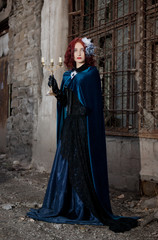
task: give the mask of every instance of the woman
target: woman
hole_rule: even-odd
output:
[[[105,134],[100,80],[99,73],[94,64],[94,46],[90,39],[84,38],[75,38],[69,45],[65,55],[65,64],[70,70],[64,73],[60,91],[54,77],[50,76],[48,84],[52,89],[57,99],[57,149],[55,158],[47,189],[42,208],[38,209],[32,209],[27,215],[34,219],[57,223],[85,224],[98,225],[107,225],[112,230],[116,232],[123,232],[137,226],[137,218],[119,217],[113,215],[111,208],[109,197],[109,191],[107,171],[106,153]]]

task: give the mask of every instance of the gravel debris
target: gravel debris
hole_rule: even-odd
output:
[[[146,204],[149,199],[154,205],[155,201],[136,193],[126,192],[110,189],[112,209],[115,215],[136,216],[140,216],[140,226],[128,232],[122,233],[114,233],[105,226],[74,225],[68,224],[56,224],[39,221],[36,221],[27,217],[26,214],[30,208],[37,208],[41,207],[45,193],[49,176],[49,174],[44,172],[40,173],[35,171],[34,169],[14,168],[12,167],[10,161],[9,163],[5,156],[0,158],[0,231],[0,240],[81,240],[79,239],[88,240],[92,240],[96,239],[101,240],[158,240],[158,209],[153,208],[149,208],[150,204]]]

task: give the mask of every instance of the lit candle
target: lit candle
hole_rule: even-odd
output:
[[[52,63],[50,64],[54,64],[54,60],[52,58],[50,62]]]
[[[62,63],[62,57],[59,57],[59,63]]]
[[[44,57],[42,57],[41,60],[42,63],[44,63]]]
[[[52,59],[50,61],[52,67],[54,64],[54,60]]]

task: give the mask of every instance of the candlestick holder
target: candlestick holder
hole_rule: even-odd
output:
[[[49,64],[46,64],[45,61],[44,57],[41,58],[41,63],[42,67],[49,71],[52,76],[53,76],[55,71],[56,71],[60,68],[64,66],[63,65],[62,57],[59,57],[59,61],[57,65],[55,67],[54,62],[54,61],[55,60],[51,59]],[[50,96],[55,95],[53,92],[51,86],[46,95],[46,96]]]

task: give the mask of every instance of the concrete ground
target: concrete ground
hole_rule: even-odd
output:
[[[11,163],[2,155],[0,155],[0,240],[78,240],[82,239],[87,240],[92,240],[96,239],[101,240],[136,240],[140,239],[147,240],[154,240],[158,239],[158,223],[157,218],[153,218],[154,209],[154,205],[149,208],[145,203],[146,198],[134,193],[124,192],[113,190],[111,188],[111,199],[113,211],[116,215],[141,216],[142,218],[140,226],[128,232],[122,233],[113,233],[105,226],[101,227],[97,226],[86,226],[62,224],[55,224],[37,221],[31,219],[26,217],[26,212],[32,207],[40,207],[42,203],[46,188],[49,174],[45,173],[39,173],[32,169],[26,170],[23,169],[18,166],[13,167]]]

